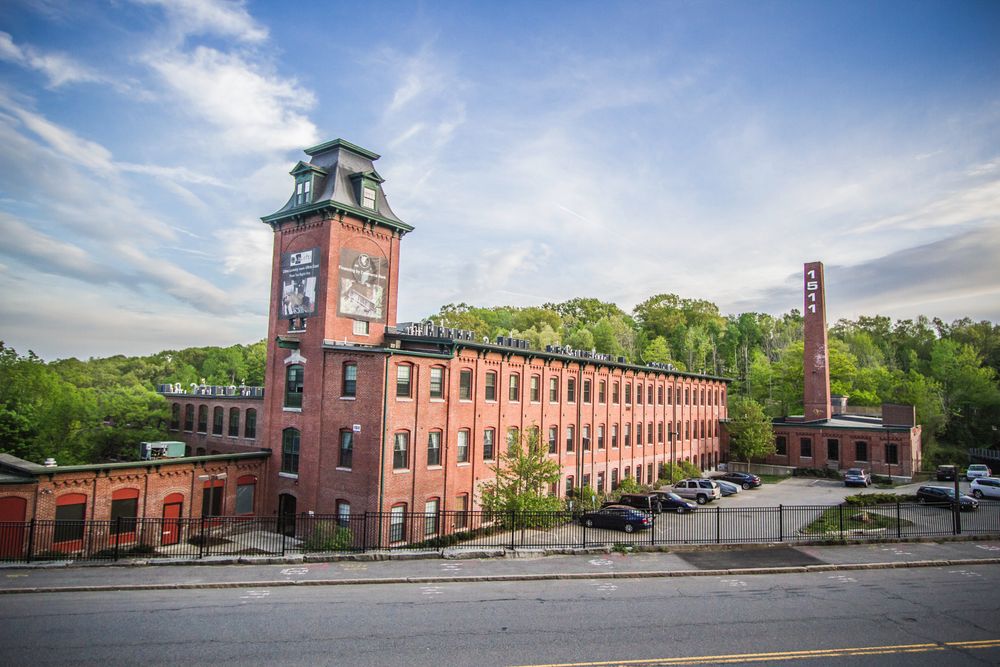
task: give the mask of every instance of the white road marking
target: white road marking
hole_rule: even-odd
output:
[[[976,547],[982,549],[990,551],[1000,551],[1000,546],[986,545],[976,545]],[[10,576],[12,575],[7,575]]]
[[[612,560],[596,558],[588,561],[592,566],[598,567],[613,567],[614,564]]]
[[[452,563],[442,564],[441,568],[443,571],[450,572],[456,572],[461,571],[462,568],[460,564]]]
[[[616,584],[606,581],[595,581],[590,583],[590,585],[595,586],[597,591],[606,592],[612,592],[618,589],[618,587]]]
[[[965,570],[952,570],[947,572],[951,573],[961,575],[961,576],[973,578],[982,576],[980,573],[972,572]]]
[[[898,548],[883,548],[880,550],[890,552],[895,555],[912,555],[912,553],[903,551]]]
[[[439,586],[425,586],[421,588],[422,594],[428,596],[439,595],[443,594]]]
[[[309,571],[309,567],[293,567],[291,568],[285,568],[280,571],[281,574],[286,576],[299,575],[307,574]]]
[[[244,601],[240,604],[247,604],[247,601],[253,599],[262,599],[267,597],[271,594],[269,590],[247,590],[245,595],[241,595],[240,599]]]
[[[857,579],[844,575],[832,575],[827,578],[829,578],[837,581],[840,583],[857,583]]]
[[[747,583],[741,580],[735,579],[721,579],[720,582],[726,584],[731,587],[743,587],[747,586]]]

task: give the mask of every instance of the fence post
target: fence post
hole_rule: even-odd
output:
[[[367,551],[367,529],[368,511],[366,510],[363,515],[362,530],[362,552]]]
[[[843,513],[844,505],[842,501],[838,506],[838,514],[839,534],[841,538],[842,542],[846,542],[846,536],[844,530]]]
[[[27,558],[27,562],[31,563],[31,560],[34,548],[34,543],[36,524],[36,519],[33,517],[30,522],[29,529],[28,545]]]
[[[587,529],[586,522],[581,516],[581,523],[583,530],[583,548],[586,549],[587,544],[586,533]]]
[[[651,542],[651,546],[655,546],[656,524],[658,512],[652,512],[650,516],[652,524],[650,532]]]
[[[783,505],[779,504],[778,508],[779,510],[779,542],[783,542]]]
[[[900,503],[897,499],[896,504],[896,513],[897,539],[901,538],[901,508]]]
[[[200,518],[200,528],[201,538],[199,546],[199,558],[203,558],[206,545],[207,545],[207,537],[205,525],[205,517],[203,514]]]
[[[720,506],[717,505],[715,515],[716,513],[716,542],[717,544],[721,543],[721,521]]]
[[[116,517],[115,534],[115,539],[113,555],[113,562],[117,562],[119,555],[120,540],[122,521],[122,516]]]
[[[511,533],[511,551],[515,550],[516,531],[515,522],[515,511],[511,509],[510,513]]]

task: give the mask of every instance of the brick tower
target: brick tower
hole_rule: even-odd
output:
[[[813,262],[804,264],[804,408],[803,417],[806,422],[830,419],[831,414],[827,327],[825,304],[824,268],[822,262]]]

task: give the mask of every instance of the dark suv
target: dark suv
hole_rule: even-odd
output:
[[[930,504],[944,507],[948,507],[952,506],[955,496],[954,489],[948,487],[928,486],[920,486],[916,494],[918,502]],[[976,510],[980,503],[974,498],[962,494],[959,498],[960,509],[964,511],[969,511]]]
[[[936,472],[936,477],[937,481],[954,481],[957,473],[955,465],[938,465]]]
[[[652,513],[658,513],[661,511],[659,497],[654,493],[637,493],[633,494],[624,494],[616,501],[611,501],[604,503],[605,506],[612,505],[625,505],[637,509]]]

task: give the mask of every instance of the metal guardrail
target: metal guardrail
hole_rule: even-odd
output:
[[[58,560],[183,559],[228,556],[311,554],[454,548],[461,549],[531,549],[582,548],[605,545],[644,546],[695,544],[740,544],[786,542],[884,540],[965,534],[1000,534],[1000,502],[982,500],[977,511],[961,512],[954,507],[912,503],[893,503],[877,505],[790,506],[738,508],[702,507],[696,512],[653,514],[648,528],[631,532],[586,526],[581,512],[517,513],[506,512],[364,513],[341,517],[330,515],[301,515],[293,517],[209,517],[192,519],[120,518],[115,521],[58,521],[0,522],[0,561],[19,562]]]

